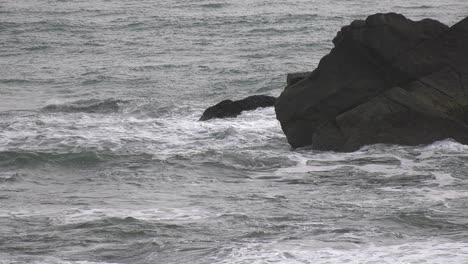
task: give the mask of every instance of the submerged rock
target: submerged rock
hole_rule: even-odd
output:
[[[419,21],[412,21],[399,14],[389,13],[369,16],[365,21],[357,20],[342,28],[333,41],[335,47],[320,62],[317,68],[305,78],[285,88],[275,106],[276,115],[288,140],[292,147],[301,147],[311,145],[313,149],[344,151],[353,151],[366,144],[385,143],[411,145],[426,144],[447,138],[451,138],[468,145],[468,41],[468,17],[450,28],[435,20],[426,19]]]
[[[255,96],[250,96],[241,100],[235,101],[229,100],[225,100],[217,104],[206,109],[199,120],[200,121],[204,121],[215,118],[220,118],[235,117],[239,115],[242,111],[249,110],[253,110],[260,107],[265,107],[274,106],[276,99],[275,97],[263,95],[253,95]]]

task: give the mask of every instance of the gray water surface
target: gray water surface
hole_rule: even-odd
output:
[[[430,17],[451,25],[468,15],[468,4],[465,0],[393,1],[214,1],[22,0],[2,0],[0,8],[0,263],[249,263],[468,263],[468,147],[449,139],[426,146],[409,147],[381,145],[369,146],[353,153],[320,152],[306,149],[291,150],[271,108],[246,112],[235,119],[197,121],[204,108],[225,99],[238,99],[255,94],[279,95],[284,87],[286,72],[312,70],[332,46],[331,41],[340,27],[377,12],[399,12],[414,20]]]

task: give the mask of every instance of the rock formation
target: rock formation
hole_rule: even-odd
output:
[[[276,99],[275,97],[263,95],[253,95],[255,96],[250,96],[241,100],[235,101],[229,100],[225,100],[217,104],[206,109],[199,120],[200,121],[205,121],[210,119],[217,118],[235,117],[239,115],[242,111],[249,110],[253,110],[257,108],[262,107],[274,106]]]
[[[426,144],[442,139],[451,138],[468,145],[468,17],[450,28],[437,21],[429,19],[418,21],[412,21],[399,14],[390,13],[371,15],[365,20],[354,21],[348,26],[343,27],[333,40],[335,47],[320,62],[317,68],[305,78],[287,86],[277,101],[275,108],[277,117],[288,140],[292,147],[300,147],[312,145],[313,149],[343,151],[353,151],[367,144],[383,143],[411,145]]]

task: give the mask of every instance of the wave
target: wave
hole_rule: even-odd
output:
[[[0,79],[0,83],[9,84],[24,84],[31,83],[31,81],[24,79],[17,79],[13,78],[11,79]]]
[[[103,162],[124,160],[128,161],[134,158],[142,162],[146,160],[153,160],[153,155],[149,154],[119,155],[108,153],[102,153],[90,151],[77,152],[73,153],[45,152],[33,151],[0,151],[0,167],[33,167],[45,164],[56,165],[66,167],[74,167],[93,166]]]
[[[221,3],[207,3],[209,4],[204,4],[200,5],[200,7],[205,8],[214,9],[218,9],[223,8],[229,6],[229,4]]]
[[[125,104],[129,102],[128,100],[114,99],[107,99],[103,100],[95,99],[88,100],[81,100],[64,104],[54,104],[48,105],[41,110],[48,112],[61,112],[74,113],[78,112],[91,113],[115,113],[120,111],[122,104]]]
[[[35,152],[7,151],[0,151],[0,167],[8,167],[12,166],[27,167],[35,166],[44,163],[48,163],[66,165],[88,165],[95,164],[101,161],[103,161],[104,157],[96,153],[92,152],[70,153],[57,153]]]
[[[421,5],[417,6],[395,6],[395,8],[410,9],[427,9],[434,8],[434,6],[426,5]]]
[[[403,224],[420,228],[429,229],[433,229],[451,231],[462,231],[468,229],[468,224],[452,222],[448,220],[446,215],[441,215],[435,214],[430,211],[417,211],[413,212],[403,212],[398,215],[394,220]]]
[[[35,208],[31,210],[18,209],[12,212],[0,210],[0,218],[7,218],[27,230],[27,235],[20,233],[11,234],[8,238],[9,243],[0,243],[0,260],[9,259],[8,263],[72,263],[81,264],[96,263],[83,261],[75,262],[50,261],[52,257],[42,260],[43,255],[36,254],[28,256],[28,252],[40,252],[45,248],[53,248],[61,250],[72,248],[77,254],[84,256],[92,256],[98,260],[104,259],[110,263],[147,263],[145,256],[168,246],[184,243],[183,241],[178,242],[173,238],[183,238],[187,236],[196,238],[198,234],[190,227],[195,223],[216,217],[215,213],[192,207],[188,208],[149,208],[141,210],[125,209],[96,208],[91,209],[68,208],[61,210],[49,210],[45,211]],[[47,224],[46,228],[33,228],[28,224],[32,222],[38,224]],[[192,241],[181,250],[191,250],[197,241]],[[28,250],[23,249],[25,242],[29,245]],[[95,249],[101,245],[105,245],[103,248]],[[120,250],[121,245],[125,246],[124,250]],[[109,255],[109,251],[116,251]],[[11,252],[14,256],[8,256]],[[168,263],[166,260],[161,263]]]
[[[23,48],[24,50],[31,51],[40,51],[45,50],[50,48],[50,46],[46,45],[39,45],[35,46],[32,46]]]
[[[24,263],[45,264],[54,264],[58,263],[77,264],[117,264],[119,263],[112,262],[108,262],[78,261],[65,259],[61,259],[56,257],[28,257],[24,256],[20,257],[11,255],[4,253],[6,254],[0,254],[0,259],[2,259],[1,263],[18,264]]]

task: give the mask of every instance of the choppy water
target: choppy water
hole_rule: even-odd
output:
[[[468,147],[449,140],[427,146],[411,147],[377,145],[366,147],[354,153],[340,153],[290,149],[271,108],[246,112],[236,119],[197,121],[204,108],[227,98],[238,99],[254,94],[278,95],[282,90],[287,72],[311,70],[329,50],[337,30],[351,21],[378,12],[397,11],[415,20],[430,17],[451,25],[468,14],[468,3],[464,0],[434,1],[276,1],[178,0],[174,1],[60,0],[2,0],[0,8],[0,263],[360,263],[468,263]]]

